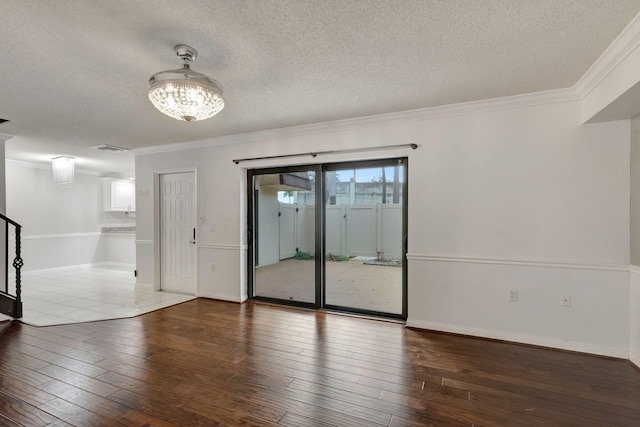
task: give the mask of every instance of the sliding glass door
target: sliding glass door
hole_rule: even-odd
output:
[[[299,305],[402,318],[406,318],[406,205],[407,199],[406,158],[374,161],[252,170],[248,172],[249,238],[249,297]]]
[[[324,207],[325,213],[325,306],[338,308],[349,311],[383,313],[401,316],[404,312],[404,285],[403,274],[405,270],[403,247],[405,168],[403,160],[330,165],[325,170],[325,193],[328,197]]]
[[[253,296],[269,299],[312,305],[316,306],[316,269],[315,265],[316,243],[315,238],[317,221],[316,216],[316,168],[283,169],[250,173],[252,188],[252,199],[251,203],[253,214],[251,226],[253,237],[252,253],[253,257]]]

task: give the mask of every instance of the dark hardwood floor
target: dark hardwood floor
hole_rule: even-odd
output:
[[[563,425],[582,426],[640,426],[640,373],[628,362],[533,347],[406,329],[402,324],[253,303],[238,304],[200,299],[134,318],[63,326],[35,328],[16,322],[0,323],[0,426],[57,426],[217,426],[456,426],[460,425],[535,426]]]

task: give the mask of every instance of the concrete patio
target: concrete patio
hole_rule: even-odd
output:
[[[395,266],[367,265],[361,260],[353,260],[346,261],[330,261],[326,263],[326,304],[395,314],[402,314],[402,268]],[[256,268],[256,292],[257,296],[305,302],[314,302],[315,294],[315,260],[299,260],[291,258],[281,261],[277,264]]]

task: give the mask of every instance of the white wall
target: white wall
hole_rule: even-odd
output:
[[[640,116],[637,116],[631,120],[631,136],[630,159],[630,264],[640,266]]]
[[[136,159],[138,198],[138,278],[156,282],[154,250],[157,239],[154,223],[154,169],[197,168],[199,187],[200,247],[198,286],[198,295],[232,296],[236,302],[245,298],[246,204],[246,168],[254,167],[409,156],[409,325],[438,329],[626,357],[629,343],[628,272],[629,256],[629,121],[582,125],[580,101],[557,101],[544,104],[496,107],[461,114],[411,113],[270,132],[238,138],[231,144],[163,153],[137,154]],[[403,149],[309,158],[232,163],[235,158],[386,145],[411,142],[421,146],[415,151]],[[573,307],[560,308],[560,293],[571,293]],[[517,303],[506,302],[510,289],[518,290],[520,297]]]
[[[9,289],[9,285],[4,278],[7,277],[7,270],[12,262],[9,261],[6,253],[6,249],[4,245],[0,245],[0,289],[6,290]],[[6,191],[5,166],[4,162],[0,162],[0,213],[6,216]],[[0,133],[0,149],[1,159],[4,159],[5,155],[5,141],[11,137],[5,134]],[[0,241],[6,241],[7,233],[5,227],[0,227]]]
[[[135,265],[135,233],[103,233],[101,238],[105,253],[105,258],[103,262],[110,264],[118,264],[129,267]]]
[[[630,177],[631,181],[630,190],[630,250],[631,251],[630,286],[630,360],[640,367],[640,116],[637,116],[631,120],[631,144],[630,167]]]
[[[127,217],[124,213],[103,212],[102,187],[102,180],[97,176],[76,171],[74,184],[69,186],[53,186],[51,169],[46,165],[26,162],[6,161],[6,180],[7,210],[8,216],[22,225],[22,256],[25,262],[24,270],[35,270],[85,264],[93,264],[109,262],[135,265],[135,247],[133,234],[114,236],[102,233],[102,226],[135,226],[135,219]]]
[[[102,201],[101,194],[96,191],[98,177],[77,173],[74,184],[70,186],[57,186],[53,184],[51,169],[32,163],[7,161],[7,203],[10,216],[23,225],[25,235],[67,234],[74,233],[87,233],[99,231],[97,219],[99,215]]]
[[[631,266],[630,271],[630,291],[629,295],[630,307],[630,333],[629,354],[629,358],[636,366],[640,367],[640,268],[636,266]]]
[[[628,228],[629,214],[629,192],[629,121],[584,126],[579,123],[580,102],[566,102],[442,120],[426,149],[419,151],[409,164],[409,325],[623,357],[628,343],[629,308],[627,304],[629,248]],[[572,294],[572,308],[560,308],[560,294]],[[519,297],[516,303],[507,302],[508,290],[518,290]],[[419,162],[419,176],[413,166]]]
[[[0,208],[0,213],[6,214],[6,166],[4,162],[0,162],[0,190]],[[5,149],[6,145],[5,143],[9,136],[0,133],[0,158],[3,159],[5,158]]]

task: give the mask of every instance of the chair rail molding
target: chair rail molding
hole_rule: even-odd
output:
[[[406,258],[410,261],[444,262],[463,263],[472,263],[487,264],[510,265],[535,267],[554,268],[584,269],[597,270],[603,270],[625,272],[629,271],[630,265],[620,264],[594,263],[573,261],[559,261],[535,259],[508,259],[490,258],[468,257],[440,255],[432,255],[409,253]],[[639,273],[640,267],[636,267]]]

